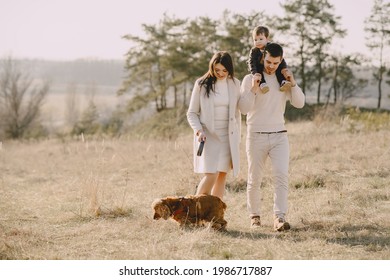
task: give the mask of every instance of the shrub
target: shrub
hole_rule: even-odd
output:
[[[342,120],[343,123],[348,126],[349,131],[354,132],[364,130],[374,131],[378,131],[382,129],[390,127],[390,114],[388,111],[368,110],[369,109],[362,110],[358,108],[345,108],[345,114]]]

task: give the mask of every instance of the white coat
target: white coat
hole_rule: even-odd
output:
[[[206,90],[205,87],[199,87],[199,78],[195,83],[192,93],[191,99],[187,113],[187,118],[190,125],[194,132],[194,145],[193,149],[194,153],[194,172],[199,173],[213,173],[217,172],[216,167],[217,158],[219,154],[220,143],[218,137],[215,133],[214,126],[214,94],[211,90],[209,97],[205,94]],[[229,98],[229,121],[228,128],[230,149],[232,160],[233,175],[237,176],[240,169],[240,152],[239,147],[241,136],[241,114],[237,106],[240,96],[240,81],[237,79],[227,78]],[[203,152],[201,156],[197,156],[197,152],[199,144],[198,138],[195,134],[202,128],[206,136],[206,139]]]

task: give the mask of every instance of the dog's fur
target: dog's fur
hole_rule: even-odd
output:
[[[210,195],[190,195],[192,196],[178,197],[168,197],[161,199],[157,199],[151,204],[154,211],[154,219],[158,220],[161,218],[166,219],[171,218],[178,222],[181,227],[192,225],[200,226],[205,224],[203,223],[210,223],[212,228],[216,230],[226,230],[227,221],[224,218],[224,212],[227,206],[219,197]]]

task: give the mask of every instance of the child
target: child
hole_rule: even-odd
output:
[[[263,26],[257,26],[252,32],[253,42],[254,40],[254,46],[250,52],[248,62],[247,60],[248,70],[254,75],[261,75],[260,89],[264,94],[268,92],[269,88],[264,78],[263,72],[264,68],[263,59],[263,54],[264,50],[268,43],[269,31],[267,27]],[[291,88],[291,82],[287,81],[284,75],[286,69],[287,71],[287,65],[284,58],[276,71],[276,75],[280,86],[280,91],[285,91]]]

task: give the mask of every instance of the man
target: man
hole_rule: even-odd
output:
[[[263,94],[259,85],[261,79],[260,75],[254,75],[250,74],[245,76],[242,82],[241,89],[241,97],[239,103],[239,109],[245,116],[247,113],[247,133],[246,148],[248,164],[247,205],[251,221],[251,227],[256,228],[261,226],[260,215],[260,186],[267,157],[270,156],[273,172],[274,194],[274,230],[278,231],[282,231],[290,229],[290,224],[286,221],[288,186],[289,145],[286,127],[284,117],[286,102],[288,99],[292,105],[297,108],[303,108],[305,101],[305,97],[302,91],[297,84],[291,71],[287,70],[286,78],[291,84],[291,89],[285,92],[281,92],[275,73],[283,58],[283,50],[281,46],[275,43],[271,43],[267,45],[264,54],[264,68],[263,75],[270,89],[268,93]]]

